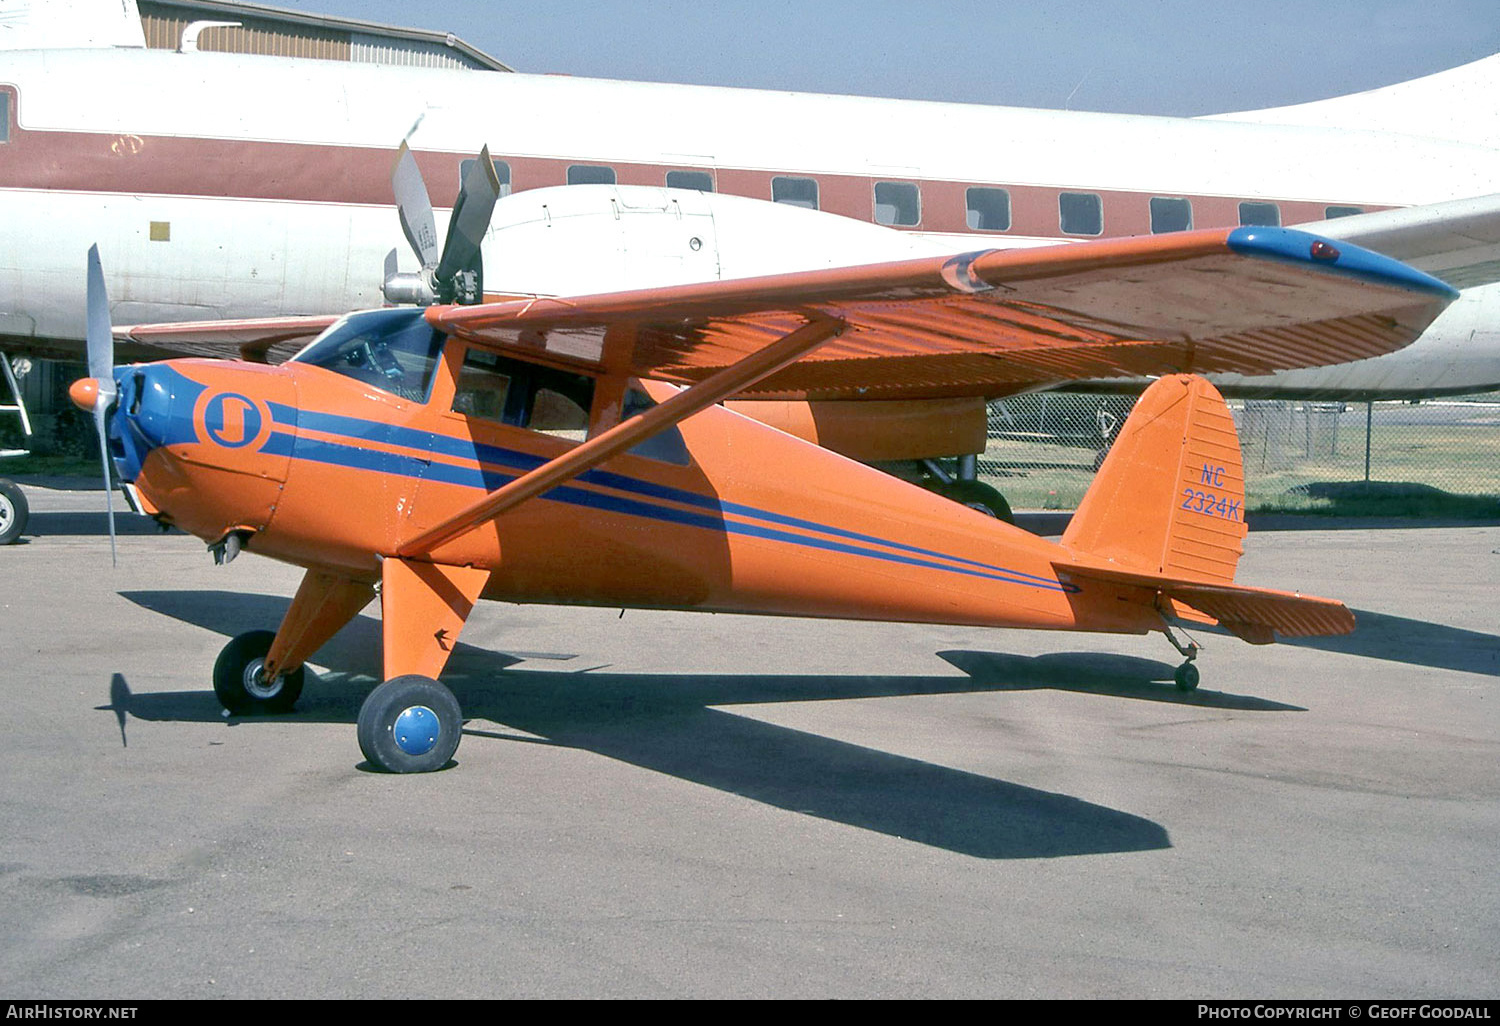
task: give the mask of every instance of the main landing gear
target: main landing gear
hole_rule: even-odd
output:
[[[247,716],[284,713],[290,711],[302,693],[305,671],[303,667],[268,678],[264,671],[267,656],[276,634],[265,629],[240,635],[230,641],[220,653],[213,670],[214,691],[224,708],[234,715]]]
[[[419,773],[439,769],[451,761],[461,738],[462,718],[459,704],[449,689],[436,680],[415,673],[390,679],[373,690],[363,704],[358,717],[357,736],[361,751],[372,765],[390,773]]]
[[[357,722],[357,739],[363,755],[374,766],[389,773],[417,773],[439,769],[451,762],[461,737],[462,717],[459,703],[447,687],[431,678],[412,673],[389,680],[375,688],[362,705]],[[260,629],[236,637],[227,644],[216,661],[213,673],[214,692],[225,709],[234,716],[259,716],[289,713],[304,690],[305,670],[303,666],[268,678],[263,670],[276,633]]]

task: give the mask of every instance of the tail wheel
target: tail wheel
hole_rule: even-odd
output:
[[[29,515],[29,505],[22,490],[13,482],[6,479],[0,479],[0,545],[10,544],[17,540],[24,531]]]
[[[221,652],[215,664],[213,673],[214,691],[224,708],[237,715],[254,715],[284,713],[290,711],[302,692],[304,681],[303,667],[268,680],[263,673],[265,660],[275,636],[273,631],[259,630],[240,635],[229,642]]]
[[[357,734],[360,749],[370,763],[381,770],[392,773],[417,773],[437,770],[449,764],[459,744],[462,727],[461,709],[451,691],[438,681],[419,675],[405,675],[388,680],[374,689],[363,704],[358,717]]]

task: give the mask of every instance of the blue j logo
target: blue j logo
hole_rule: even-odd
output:
[[[262,414],[255,402],[245,396],[233,393],[223,393],[210,398],[204,413],[206,433],[215,443],[228,448],[239,448],[250,444],[260,435],[263,422]]]

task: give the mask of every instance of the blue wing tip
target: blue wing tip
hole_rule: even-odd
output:
[[[1230,249],[1242,255],[1292,261],[1351,276],[1374,283],[1407,288],[1452,300],[1458,298],[1460,292],[1441,280],[1395,259],[1345,241],[1325,238],[1311,233],[1280,227],[1248,226],[1235,229],[1228,234],[1227,243]]]

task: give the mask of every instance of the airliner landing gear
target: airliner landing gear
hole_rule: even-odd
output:
[[[1170,627],[1164,623],[1163,630],[1168,640],[1186,660],[1174,671],[1174,680],[1177,688],[1184,692],[1191,692],[1197,689],[1200,677],[1199,671],[1195,665],[1195,659],[1201,650],[1200,646],[1189,638],[1184,643],[1179,641]]]
[[[24,494],[11,480],[0,478],[0,545],[6,545],[15,542],[25,530],[29,514],[29,507]]]
[[[392,678],[374,689],[363,704],[358,717],[357,734],[360,749],[370,763],[383,771],[393,773],[419,773],[440,769],[451,761],[461,738],[462,720],[459,704],[451,692],[437,680],[416,674]]]
[[[950,473],[938,460],[926,459],[921,461],[929,476],[925,488],[967,507],[1009,523],[1014,523],[1014,516],[1008,503],[998,490],[978,480],[977,471],[977,455],[968,455],[957,457],[955,473]]]

